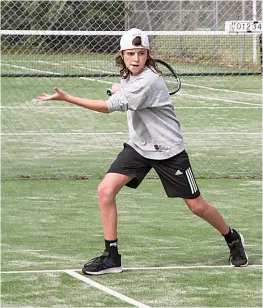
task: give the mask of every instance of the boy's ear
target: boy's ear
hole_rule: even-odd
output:
[[[119,51],[119,54],[123,60],[123,52],[121,51]]]

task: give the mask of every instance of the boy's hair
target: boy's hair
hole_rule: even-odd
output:
[[[120,54],[116,57],[115,61],[117,66],[121,68],[120,71],[121,77],[124,79],[128,78],[128,77],[131,73],[127,67],[126,67],[123,59],[121,55]],[[148,56],[145,65],[151,69],[155,72],[159,74],[161,74],[161,73],[160,69],[159,71],[154,60],[150,55],[149,52],[148,48],[147,50],[147,54]],[[136,36],[132,42],[132,44],[135,46],[140,46],[141,44],[141,37],[137,36],[137,38]]]

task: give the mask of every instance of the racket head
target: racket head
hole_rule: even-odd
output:
[[[163,60],[158,59],[154,59],[154,60],[157,65],[157,67],[161,72],[166,84],[168,91],[170,95],[173,95],[179,91],[181,87],[181,83],[179,75],[175,72],[175,71],[168,63]]]

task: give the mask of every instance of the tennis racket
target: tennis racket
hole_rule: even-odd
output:
[[[171,66],[166,62],[162,60],[158,59],[154,59],[155,63],[156,63],[158,68],[161,72],[164,79],[170,95],[173,95],[179,91],[181,87],[181,83],[180,78],[179,76]]]
[[[175,72],[175,71],[169,64],[162,60],[158,59],[154,59],[155,63],[156,63],[158,68],[161,72],[166,84],[168,90],[170,95],[173,95],[179,91],[181,87],[181,83],[179,75]],[[112,95],[111,89],[107,89],[106,93],[107,93],[108,97]]]

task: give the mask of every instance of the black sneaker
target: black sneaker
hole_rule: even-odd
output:
[[[110,273],[117,273],[122,272],[121,261],[121,255],[119,254],[115,257],[114,258],[110,256],[108,252],[105,250],[103,254],[101,256],[94,258],[84,265],[83,270],[82,268],[82,273],[90,275],[98,275]]]
[[[236,267],[244,267],[248,265],[248,258],[245,251],[244,246],[244,239],[242,235],[235,230],[233,228],[234,233],[237,235],[237,239],[231,243],[227,243],[228,246],[230,250],[230,258],[229,256],[230,265]]]

